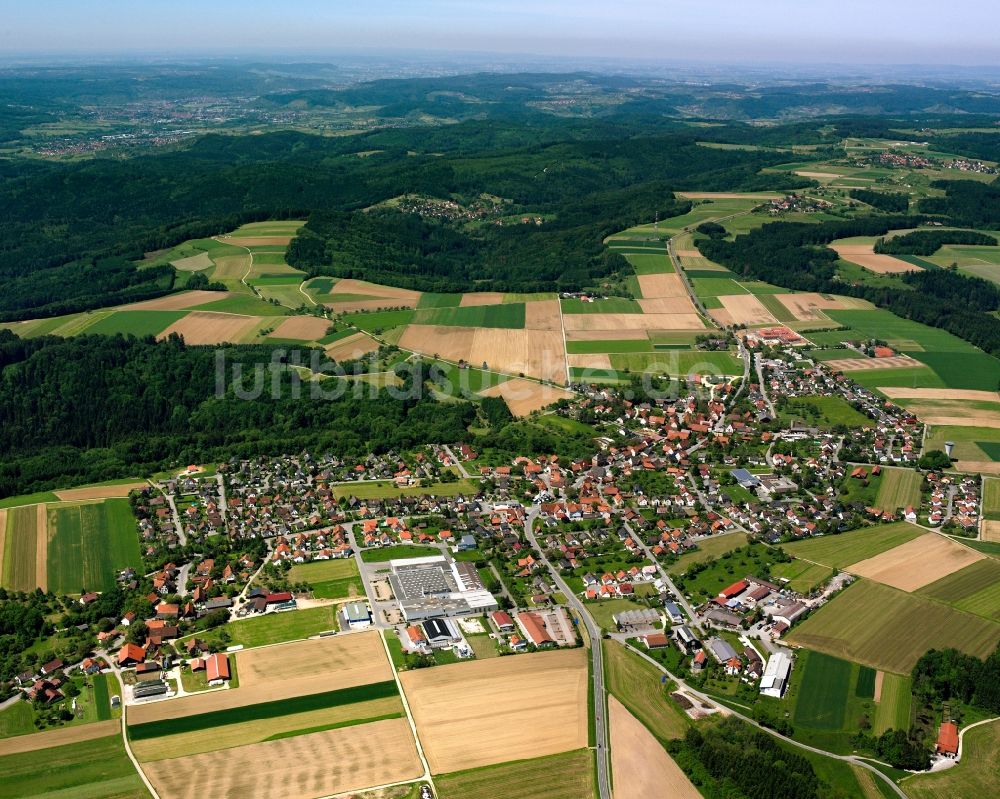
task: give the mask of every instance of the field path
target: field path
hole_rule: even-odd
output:
[[[3,563],[6,544],[7,522],[7,509],[0,509],[0,575],[3,575]]]
[[[565,367],[566,381],[567,386],[571,385],[571,376],[567,351],[567,345],[566,332],[563,313],[562,310],[561,301],[557,299],[557,303],[559,310],[559,316],[563,347],[563,358]]]
[[[36,546],[35,575],[36,585],[44,591],[48,591],[47,571],[48,531],[48,519],[47,506],[42,503],[37,506],[36,514]]]

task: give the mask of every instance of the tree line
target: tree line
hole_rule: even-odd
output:
[[[874,246],[874,252],[886,254],[905,254],[921,256],[930,256],[937,252],[942,246],[954,244],[959,245],[996,246],[998,241],[993,237],[976,231],[920,230],[887,239],[880,239]]]

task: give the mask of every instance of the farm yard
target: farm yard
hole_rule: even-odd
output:
[[[665,795],[679,799],[700,799],[700,793],[649,730],[624,707],[615,697],[611,696],[608,700],[612,770],[616,797],[635,797]]]
[[[587,745],[587,652],[583,649],[571,649],[516,657],[496,658],[404,672],[399,675],[432,773],[438,774],[581,749]]]
[[[861,578],[794,628],[788,638],[788,642],[883,670],[901,674],[908,673],[918,658],[930,649],[953,647],[982,658],[992,652],[1000,640],[1000,624],[925,598]]]

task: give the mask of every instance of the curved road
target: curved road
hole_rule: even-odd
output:
[[[602,644],[602,632],[582,603],[551,564],[537,541],[533,528],[541,509],[535,504],[527,514],[525,522],[525,534],[532,547],[539,553],[540,559],[548,570],[557,587],[566,597],[569,604],[577,613],[587,630],[591,643],[591,654],[593,666],[593,686],[595,714],[595,727],[597,746],[597,774],[600,799],[612,799],[610,776],[608,735],[605,709],[605,697]]]

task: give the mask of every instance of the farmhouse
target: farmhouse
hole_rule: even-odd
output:
[[[957,757],[959,748],[959,740],[958,727],[954,722],[946,721],[941,724],[935,750],[939,754],[949,757]]]
[[[206,677],[209,685],[220,685],[230,679],[230,672],[228,656],[224,654],[219,653],[208,656],[205,661],[206,669]]]
[[[777,652],[768,659],[760,683],[760,694],[781,699],[786,688],[792,665],[791,657],[785,652]]]
[[[141,647],[130,643],[124,645],[119,652],[118,659],[118,663],[119,667],[133,666],[144,661],[146,654],[145,650]]]

